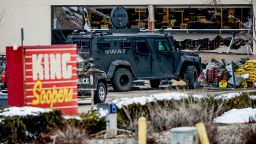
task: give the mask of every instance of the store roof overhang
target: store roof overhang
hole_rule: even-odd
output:
[[[200,5],[196,4],[198,5],[156,5],[155,8],[250,8],[253,6],[250,4],[231,4],[213,5],[214,4],[210,5]]]
[[[246,4],[240,5],[242,4],[238,5],[234,4],[231,4],[227,5],[154,5],[155,8],[252,8],[252,5]],[[95,8],[107,9],[111,9],[117,5],[115,5],[87,5],[88,7]],[[148,8],[148,5],[124,5],[125,8]]]
[[[24,1],[18,0],[10,0],[6,1],[2,1],[0,5],[30,5],[28,6],[35,5],[77,5],[98,6],[106,6],[104,7],[120,5],[131,6],[145,6],[149,5],[162,6],[178,6],[189,7],[210,6],[215,6],[215,4],[222,6],[234,6],[238,7],[241,6],[252,5],[253,1],[251,0],[167,0],[128,0],[130,1],[124,0],[107,0],[107,2],[103,0],[22,0]]]

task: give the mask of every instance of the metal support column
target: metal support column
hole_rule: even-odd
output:
[[[255,40],[256,34],[255,23],[256,9],[256,0],[252,0],[253,15],[253,24],[252,28],[253,34],[253,49],[252,47],[253,54],[256,54],[256,38]]]
[[[149,12],[148,21],[148,30],[150,31],[154,30],[155,26],[155,21],[154,10],[154,6],[152,5],[148,5],[148,14]]]

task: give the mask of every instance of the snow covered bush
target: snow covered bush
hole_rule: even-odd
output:
[[[156,131],[160,131],[167,130],[174,127],[189,126],[196,126],[194,125],[200,122],[208,123],[210,122],[222,112],[222,108],[223,104],[221,102],[217,107],[214,105],[208,105],[207,101],[201,100],[192,99],[188,98],[190,99],[186,99],[179,101],[175,101],[173,104],[173,109],[171,109],[163,107],[152,107],[150,113],[150,123],[152,124]]]
[[[237,109],[241,108],[254,107],[256,103],[255,104],[255,100],[252,100],[248,94],[247,93],[243,93],[239,96],[237,96],[233,98],[227,100],[223,100],[226,102],[225,107],[225,111],[227,111],[234,108],[239,108]]]
[[[256,100],[251,99],[247,93],[234,93],[234,95],[221,95],[217,97],[211,97],[213,96],[199,98],[190,96],[185,97],[181,99],[155,100],[157,101],[146,100],[149,101],[143,104],[139,103],[132,103],[128,105],[123,104],[119,103],[121,107],[118,114],[118,127],[128,129],[136,132],[137,120],[142,116],[146,117],[152,127],[156,131],[162,131],[167,130],[174,127],[185,126],[193,126],[199,122],[209,123],[213,122],[213,119],[219,116],[225,112],[230,110],[234,108],[240,108],[255,107],[256,103]]]
[[[195,100],[191,99],[191,100],[179,102],[175,103],[174,109],[171,112],[170,110],[170,115],[169,120],[170,118],[170,123],[171,127],[191,126],[195,126],[196,124],[200,122],[207,123],[212,122],[213,119],[219,115],[223,108],[223,103],[219,103],[217,106],[217,109],[215,109],[215,105],[207,105],[209,104],[205,101],[201,100]]]
[[[0,111],[0,143],[32,143],[30,142],[39,143],[48,143],[53,141],[51,137],[56,134],[55,140],[61,143],[68,143],[68,139],[72,139],[72,140],[82,144],[89,134],[93,134],[101,131],[106,129],[106,123],[104,118],[97,115],[95,111],[90,111],[86,114],[82,114],[79,116],[67,116],[63,117],[61,111],[57,110],[44,109],[31,107],[11,107]]]
[[[1,120],[0,127],[0,142],[15,143],[27,142],[36,141],[43,142],[42,134],[48,133],[49,132],[54,129],[62,129],[65,127],[64,120],[60,111],[48,111],[50,112],[40,113],[38,115],[10,116],[0,116]]]
[[[206,122],[204,123],[212,122],[212,120],[223,112],[223,103],[219,102],[210,102],[206,99],[202,99],[188,98],[186,99],[178,100],[162,101],[152,102],[142,106],[134,104],[122,108],[119,113],[119,125],[121,128],[125,128],[136,132],[137,122],[138,118],[142,116],[146,117],[149,122],[149,125],[153,126],[154,131],[162,131],[167,130],[174,127],[185,126],[193,126],[199,122]]]

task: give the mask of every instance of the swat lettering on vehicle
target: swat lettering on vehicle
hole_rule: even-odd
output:
[[[112,54],[125,54],[126,53],[126,49],[113,49],[109,50],[105,50],[105,54],[107,55]]]

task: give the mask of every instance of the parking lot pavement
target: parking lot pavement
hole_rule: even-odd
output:
[[[226,93],[235,92],[243,92],[252,93],[256,95],[256,89],[230,89],[226,90],[222,89],[215,89],[217,90],[211,89],[202,88],[200,89],[195,89],[191,90],[187,89],[170,89],[166,88],[158,89],[152,89],[149,87],[144,87],[142,88],[134,88],[131,90],[127,92],[114,92],[110,87],[109,92],[106,101],[107,103],[111,102],[116,99],[124,98],[128,98],[144,96],[149,96],[155,94],[164,93],[175,92],[191,94],[197,94],[205,96],[208,95],[218,95]],[[87,112],[93,107],[91,104],[91,98],[85,98],[87,99],[80,100],[79,103],[80,103],[78,109],[80,113],[83,112]]]

